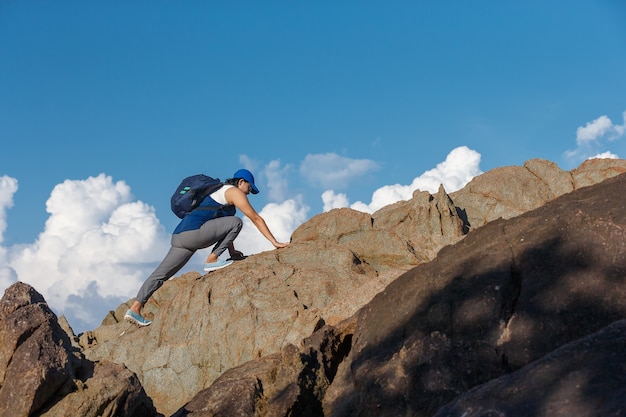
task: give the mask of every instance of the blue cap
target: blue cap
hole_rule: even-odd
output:
[[[249,170],[243,169],[238,170],[234,173],[233,178],[238,178],[243,179],[248,182],[251,186],[251,193],[253,194],[257,194],[260,192],[259,191],[255,184],[253,175]]]

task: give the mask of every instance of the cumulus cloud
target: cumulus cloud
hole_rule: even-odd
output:
[[[374,161],[365,159],[354,159],[343,157],[334,153],[328,153],[324,154],[310,154],[305,157],[300,167],[300,173],[310,184],[324,188],[328,188],[332,187],[343,188],[350,184],[353,180],[371,172],[376,171],[379,167]]]
[[[415,190],[427,191],[435,194],[442,183],[447,192],[453,192],[463,187],[474,177],[482,173],[479,167],[481,155],[477,152],[465,146],[461,146],[452,150],[447,156],[445,160],[432,169],[415,178],[409,185],[396,184],[382,187],[373,192],[371,203],[357,202],[349,206],[356,210],[371,213],[387,205],[403,200],[409,200]],[[334,208],[348,206],[347,198],[342,194],[335,194],[333,190],[325,192],[322,196],[325,211]]]
[[[613,124],[609,118],[605,114],[591,122],[589,122],[583,127],[578,127],[576,136],[577,144],[580,145],[597,140],[613,129]]]
[[[249,170],[254,173],[256,170],[257,165],[249,156],[245,154],[241,154],[239,157],[239,161],[242,167]]]
[[[609,151],[608,151],[590,157],[587,159],[619,159],[619,157],[615,154]]]
[[[6,175],[0,177],[0,243],[3,242],[4,237],[4,233],[7,227],[7,210],[13,206],[13,196],[18,188],[18,184],[17,180]]]
[[[336,193],[332,190],[326,190],[322,195],[323,207],[323,211],[326,212],[331,210],[335,208],[341,208],[349,206],[349,200],[346,194],[342,193]]]
[[[6,253],[3,254],[4,249],[0,247],[0,265],[4,265],[0,267],[0,290],[3,291],[18,280],[16,272],[11,268],[6,265]]]
[[[169,244],[169,239],[155,215],[154,209],[141,202],[133,202],[129,187],[123,181],[113,182],[110,176],[101,175],[83,180],[67,180],[54,188],[46,204],[49,215],[43,231],[32,244],[18,245],[7,251],[0,267],[0,284],[6,287],[17,280],[30,284],[43,294],[50,306],[58,313],[66,315],[69,321],[83,327],[99,323],[108,310],[115,308],[121,302],[133,297],[146,276],[159,260],[155,254],[163,253]],[[95,322],[90,322],[94,317],[99,319]]]
[[[281,166],[280,161],[278,160],[273,160],[263,169],[263,173],[267,181],[267,198],[271,201],[282,201],[286,199],[288,195],[288,180],[292,166]]]
[[[4,239],[4,233],[7,227],[7,210],[13,206],[13,196],[18,188],[18,183],[16,179],[5,175],[0,178],[0,243],[2,243]],[[7,248],[0,246],[0,290],[3,290],[17,281],[17,277],[15,271],[9,267],[7,260]]]
[[[601,148],[605,146],[609,143],[623,137],[626,130],[626,111],[622,113],[623,124],[614,124],[612,120],[606,115],[601,116],[583,126],[578,127],[576,131],[576,142],[577,146],[575,149],[566,151],[565,156],[575,164],[585,159],[598,158],[620,158],[610,151],[601,151]]]

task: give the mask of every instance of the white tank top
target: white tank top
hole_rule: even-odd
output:
[[[225,193],[227,189],[235,187],[232,185],[225,185],[210,195],[211,198],[218,203],[223,205],[227,205],[228,204],[225,197]]]

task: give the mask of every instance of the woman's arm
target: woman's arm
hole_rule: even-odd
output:
[[[277,241],[269,229],[265,221],[255,210],[249,202],[246,194],[237,187],[233,187],[226,190],[225,195],[226,199],[229,204],[232,204],[248,217],[264,237],[276,248],[286,247],[289,243],[282,243]]]

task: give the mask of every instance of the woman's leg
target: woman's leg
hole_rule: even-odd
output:
[[[227,232],[221,239],[217,241],[211,253],[217,257],[219,257],[234,241],[239,234],[241,230],[243,223],[241,219],[237,217],[231,216],[224,219],[231,219],[231,220],[220,225],[222,232]]]
[[[135,301],[129,310],[135,313],[140,317],[129,317],[136,323],[140,325],[149,325],[150,321],[143,319],[140,315],[141,309],[153,293],[157,290],[170,278],[184,266],[198,249],[205,248],[215,244],[212,254],[219,255],[225,251],[238,235],[242,227],[242,222],[240,218],[233,216],[229,216],[211,220],[207,222],[199,229],[172,235],[171,242],[172,246],[161,263],[143,284],[138,293]]]
[[[173,236],[173,244],[182,247],[195,250],[204,248],[215,245],[211,253],[217,256],[222,254],[235,239],[241,231],[242,225],[242,220],[235,216],[227,216],[210,220],[204,224],[197,230],[184,232],[176,235],[175,240]]]
[[[155,291],[163,285],[163,283],[180,270],[191,257],[195,251],[172,246],[161,263],[159,265],[143,284],[138,293],[134,302],[126,313],[124,319],[140,326],[147,326],[151,324],[151,321],[146,319],[141,316],[141,309],[146,302]]]
[[[148,278],[141,287],[136,298],[141,305],[145,304],[149,297],[188,262],[196,250],[208,247],[215,243],[215,247],[212,252],[219,255],[225,251],[238,235],[242,226],[242,222],[240,218],[233,216],[229,216],[211,220],[202,225],[200,229],[180,233],[172,235],[171,242],[172,246],[162,262]]]
[[[147,301],[152,294],[185,265],[194,253],[196,251],[172,246],[163,260],[160,264],[148,278],[141,287],[137,295],[136,299],[142,306]]]

